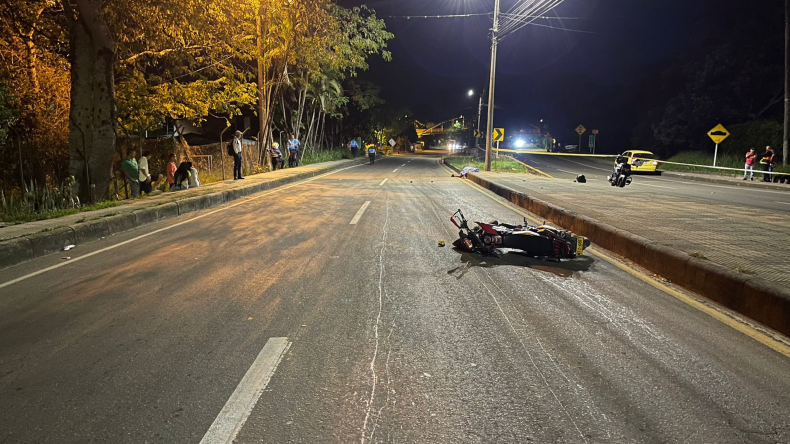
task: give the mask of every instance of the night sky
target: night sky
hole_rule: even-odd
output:
[[[706,29],[725,29],[752,3],[705,0],[567,0],[549,14],[570,19],[537,22],[567,30],[529,26],[505,38],[499,47],[495,125],[514,128],[544,118],[554,134],[563,138],[581,122],[591,129],[599,125],[603,135],[607,124],[615,131],[626,132],[634,110],[616,108],[619,92],[640,87],[648,73],[659,71]],[[477,100],[466,95],[470,88],[479,91],[487,85],[490,53],[488,32],[492,20],[486,16],[461,18],[423,19],[388,18],[387,16],[479,13],[493,11],[493,0],[385,0],[369,1],[347,0],[340,3],[346,6],[365,4],[375,9],[395,35],[389,46],[393,54],[393,62],[373,61],[370,70],[359,76],[379,85],[388,104],[408,107],[419,120],[438,121],[462,114],[470,116],[477,113]],[[619,112],[626,123],[617,128],[611,123]],[[502,11],[506,11],[517,1],[502,0]],[[571,32],[579,29],[590,33]]]

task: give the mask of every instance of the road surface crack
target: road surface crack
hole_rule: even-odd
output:
[[[386,252],[387,238],[387,231],[389,219],[389,194],[387,192],[385,221],[382,230],[382,236],[381,247],[379,257],[379,266],[378,299],[378,311],[374,328],[374,334],[375,344],[373,356],[369,366],[371,374],[372,387],[367,404],[366,414],[363,424],[361,438],[361,444],[365,443],[367,439],[367,429],[371,414],[374,404],[378,379],[376,371],[376,363],[379,347],[379,329],[383,308],[383,298],[384,294],[383,285],[383,281],[385,272],[384,257]]]

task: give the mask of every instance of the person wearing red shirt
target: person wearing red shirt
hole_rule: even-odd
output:
[[[173,190],[172,189],[175,185],[175,173],[177,169],[176,162],[176,156],[173,152],[169,156],[169,161],[167,165],[167,178],[169,185],[169,189]]]
[[[750,180],[754,181],[754,166],[757,155],[754,148],[752,148],[746,153],[745,170],[746,170],[744,174],[743,180],[747,180],[747,175],[751,172]]]

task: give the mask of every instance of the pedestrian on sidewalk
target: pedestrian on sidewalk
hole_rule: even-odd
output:
[[[169,160],[166,167],[167,180],[169,184],[169,190],[173,189],[175,185],[175,174],[177,169],[176,160],[177,159],[175,153],[169,153]]]
[[[746,154],[745,167],[745,171],[743,179],[744,181],[747,180],[747,175],[751,172],[750,180],[754,181],[754,166],[757,156],[754,148],[751,148]]]
[[[352,158],[356,158],[359,146],[357,140],[353,138],[349,144],[349,148],[351,152]]]
[[[368,146],[368,157],[371,165],[374,164],[375,159],[376,155],[376,149],[374,144],[372,144]]]
[[[245,179],[242,176],[242,162],[243,158],[242,137],[242,131],[237,130],[234,135],[233,146],[234,154],[234,180]]]
[[[296,135],[291,135],[288,142],[289,164],[289,168],[299,167],[300,141],[294,136]]]
[[[770,146],[766,146],[766,151],[763,155],[760,163],[763,167],[763,171],[769,173],[773,171],[773,164],[775,156],[775,152]],[[772,174],[764,174],[763,181],[766,182],[772,182]]]
[[[152,178],[149,167],[149,161],[152,153],[148,150],[144,150],[140,159],[138,163],[138,169],[139,173],[138,175],[140,186],[140,193],[150,194],[152,191]]]
[[[270,153],[272,161],[272,170],[275,171],[279,168],[280,169],[284,169],[284,162],[283,155],[279,147],[279,143],[274,142],[271,148]]]
[[[129,184],[132,198],[138,197],[140,192],[139,173],[138,164],[136,158],[136,150],[132,149],[128,149],[126,159],[121,162],[121,170],[125,177],[127,183]]]

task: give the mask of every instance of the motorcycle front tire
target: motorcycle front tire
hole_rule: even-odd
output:
[[[618,178],[617,185],[621,188],[625,187],[626,183],[626,177],[623,175],[622,175]]]

